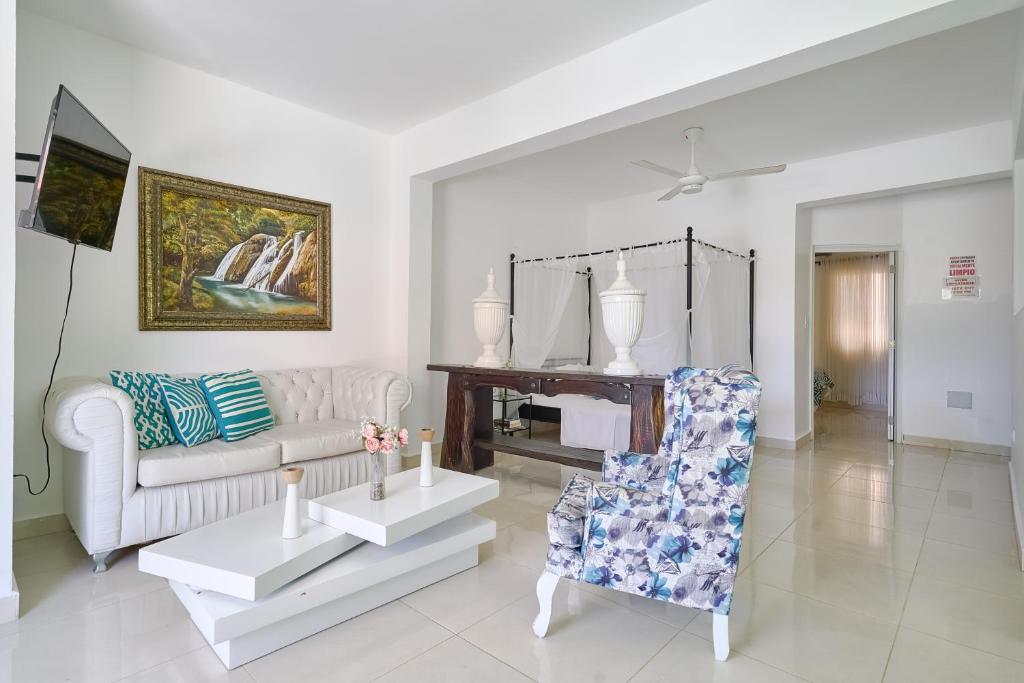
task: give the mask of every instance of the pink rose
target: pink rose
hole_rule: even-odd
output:
[[[364,445],[366,449],[369,453],[373,454],[377,452],[381,445],[380,441],[376,437],[372,436],[364,439]]]
[[[395,444],[394,434],[388,433],[384,438],[381,447],[382,451],[386,454],[389,454],[395,450],[396,442]]]
[[[403,446],[407,445],[408,441],[408,430],[404,428],[399,431],[398,435],[398,439],[399,443]]]
[[[377,437],[376,426],[372,423],[367,423],[363,425],[362,432],[362,436],[367,439]]]

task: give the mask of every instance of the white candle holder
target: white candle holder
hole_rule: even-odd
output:
[[[304,468],[292,466],[281,471],[287,486],[282,537],[286,539],[293,539],[302,536],[302,528],[299,486],[304,473]]]
[[[617,375],[638,375],[644,373],[632,356],[632,350],[639,338],[643,327],[646,292],[633,286],[626,277],[626,263],[620,251],[617,262],[617,277],[608,290],[600,293],[604,328],[607,337],[615,349],[616,357],[604,370],[604,374]]]
[[[483,348],[483,352],[474,363],[475,367],[500,368],[505,366],[505,361],[496,353],[496,348],[503,335],[508,318],[509,302],[501,298],[495,288],[495,275],[492,267],[487,276],[488,286],[481,295],[473,300],[473,313],[474,327],[477,337]]]
[[[432,442],[435,434],[433,429],[427,428],[420,428],[419,433],[421,440],[420,487],[430,487],[434,485],[433,472]]]

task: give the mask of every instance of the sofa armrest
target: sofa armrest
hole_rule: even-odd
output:
[[[63,472],[65,512],[89,553],[101,552],[119,547],[122,505],[137,487],[138,454],[133,402],[126,393],[96,379],[75,377],[59,380],[54,386],[46,402],[46,430],[60,443],[74,453],[66,458]]]
[[[340,366],[333,368],[332,387],[335,417],[357,421],[363,417],[372,417],[389,425],[400,425],[400,413],[408,406],[412,399],[412,386],[408,379],[395,372],[362,368]]]

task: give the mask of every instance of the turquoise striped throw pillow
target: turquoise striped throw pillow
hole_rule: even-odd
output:
[[[124,391],[132,398],[134,405],[134,425],[137,431],[138,449],[143,450],[174,444],[177,440],[168,420],[167,414],[161,399],[161,393],[157,380],[157,376],[168,376],[149,373],[115,370],[110,372],[111,385]]]
[[[211,440],[218,436],[218,427],[198,380],[192,378],[176,377],[157,377],[156,380],[160,386],[162,399],[168,415],[172,429],[180,442],[188,448]]]
[[[236,441],[274,426],[274,420],[258,378],[250,369],[241,371],[201,376],[199,381],[214,415],[221,434],[226,441]]]

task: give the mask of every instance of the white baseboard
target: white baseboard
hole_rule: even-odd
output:
[[[71,528],[66,516],[62,513],[58,514],[15,521],[13,525],[13,541],[65,531]]]
[[[1021,558],[1021,568],[1024,572],[1024,513],[1021,508],[1024,503],[1020,498],[1021,490],[1018,486],[1015,478],[1013,464],[1008,462],[1011,488],[1011,497],[1018,547],[1018,557]]]
[[[16,581],[12,575],[12,589],[11,593],[0,598],[0,624],[17,620],[19,618],[20,600],[20,595]]]
[[[1011,453],[1011,448],[1007,446],[953,440],[906,434],[902,434],[902,443],[906,444],[952,450],[1010,457]]]

